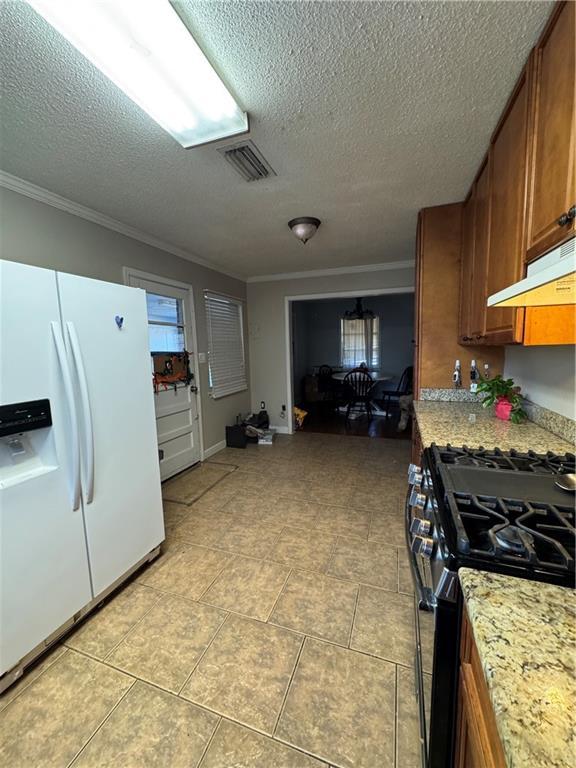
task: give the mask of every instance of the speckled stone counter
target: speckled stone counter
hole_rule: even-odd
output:
[[[576,763],[576,598],[573,590],[531,581],[464,568],[458,571],[470,622],[485,676],[508,768],[573,768]]]
[[[492,409],[484,409],[479,403],[422,401],[414,401],[414,406],[423,446],[427,447],[434,442],[439,445],[451,444],[455,446],[460,446],[493,448],[497,447],[503,450],[516,449],[522,451],[533,450],[537,452],[552,451],[558,453],[574,452],[574,446],[562,438],[546,430],[530,421],[526,421],[519,425],[499,420],[494,416]]]

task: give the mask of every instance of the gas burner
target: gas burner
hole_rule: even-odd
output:
[[[508,524],[494,529],[490,532],[490,536],[501,549],[507,552],[522,554],[526,554],[529,549],[533,549],[534,539],[530,534],[521,530],[516,526]]]
[[[444,447],[433,446],[436,463],[449,464],[464,466],[483,467],[489,469],[520,472],[530,472],[546,474],[563,474],[575,472],[576,458],[574,454],[557,455],[551,452],[544,454],[539,454],[533,451],[523,452],[512,450],[505,452],[497,448],[489,450],[483,448],[471,449],[466,447],[458,448],[448,445]]]

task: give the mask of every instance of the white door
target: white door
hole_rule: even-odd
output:
[[[44,398],[49,400],[53,426],[0,438],[0,674],[4,673],[66,622],[92,599],[82,507],[78,492],[78,438],[71,385],[62,336],[55,272],[0,260],[0,407]]]
[[[160,386],[154,396],[161,479],[165,480],[200,461],[200,449],[198,399],[198,384],[194,379],[190,385],[179,383],[165,388]],[[192,309],[188,290],[152,279],[142,279],[130,274],[130,284],[146,290],[149,331],[149,348],[152,355],[187,351],[190,356],[190,369],[193,376],[195,369],[194,361],[196,352],[192,327]]]
[[[164,539],[160,478],[156,443],[154,402],[148,345],[148,330],[145,293],[136,289],[62,273],[57,273],[61,311],[77,394],[82,462],[82,491],[90,566],[95,597],[111,585]]]

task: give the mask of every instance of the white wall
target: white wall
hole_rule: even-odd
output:
[[[526,398],[539,405],[572,419],[576,419],[576,410],[575,395],[576,391],[575,360],[575,348],[569,344],[560,346],[506,347],[504,375],[511,378],[522,387],[522,393]]]
[[[288,389],[287,378],[285,297],[330,293],[336,294],[349,293],[360,296],[375,290],[391,288],[412,288],[414,284],[414,268],[403,268],[378,271],[249,283],[247,288],[250,349],[250,359],[252,406],[257,409],[261,400],[265,400],[272,424],[282,426],[286,424],[280,417],[281,406],[288,403]]]
[[[101,226],[6,189],[0,187],[0,258],[58,270],[118,283],[123,283],[122,267],[126,266],[188,283],[193,286],[199,351],[207,351],[207,333],[203,289],[225,292],[244,299],[246,292],[245,283],[148,245]],[[204,448],[208,449],[225,438],[225,425],[235,423],[236,414],[250,410],[249,391],[213,401],[208,394],[208,365],[200,365],[200,385],[202,402]]]

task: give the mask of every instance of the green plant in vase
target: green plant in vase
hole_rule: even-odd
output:
[[[516,424],[521,422],[527,415],[522,406],[522,399],[520,395],[520,387],[514,385],[513,379],[504,379],[500,374],[490,379],[483,380],[478,384],[477,393],[486,395],[482,401],[483,408],[495,407],[495,413],[497,417],[503,420],[509,420]]]

